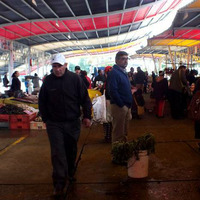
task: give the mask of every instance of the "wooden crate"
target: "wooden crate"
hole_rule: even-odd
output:
[[[30,113],[32,114],[27,115],[29,114],[19,115],[10,115],[9,119],[10,123],[10,129],[30,129],[30,121],[35,119],[36,117],[36,113]]]
[[[7,114],[0,114],[0,121],[3,121],[1,122],[6,121],[6,122],[9,121],[9,115]]]
[[[38,122],[32,121],[30,123],[30,129],[33,130],[45,130],[46,128],[46,124],[42,122]]]
[[[29,121],[27,122],[10,122],[9,128],[12,130],[15,129],[19,130],[23,130],[30,129],[30,122]]]
[[[29,122],[35,119],[37,114],[38,113],[32,113],[28,114],[16,115],[10,115],[10,119],[9,117],[10,122]]]

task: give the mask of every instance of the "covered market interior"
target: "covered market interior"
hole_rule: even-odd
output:
[[[148,176],[144,178],[130,178],[127,171],[131,167],[113,164],[111,152],[112,144],[104,141],[103,121],[93,121],[89,129],[82,127],[78,145],[78,152],[76,162],[76,182],[70,183],[66,185],[63,199],[68,200],[92,199],[101,200],[129,199],[144,200],[173,200],[177,199],[184,200],[188,199],[196,200],[200,199],[200,146],[196,145],[199,141],[194,137],[194,122],[187,117],[181,120],[176,120],[171,117],[170,102],[166,100],[163,118],[155,115],[155,99],[152,95],[152,70],[158,78],[160,71],[164,71],[166,80],[170,82],[172,74],[181,65],[185,65],[188,71],[195,71],[195,81],[200,77],[200,0],[58,0],[0,0],[0,7],[0,200],[50,200],[55,198],[52,194],[53,188],[51,176],[52,169],[49,142],[45,124],[38,113],[38,95],[45,78],[50,74],[52,69],[51,60],[54,55],[60,53],[65,56],[68,70],[75,72],[75,67],[79,66],[92,81],[98,74],[98,70],[104,71],[107,66],[113,66],[115,62],[115,56],[118,51],[126,51],[129,56],[128,65],[126,69],[127,76],[132,67],[136,73],[139,66],[147,75],[147,92],[143,93],[145,103],[143,116],[130,119],[128,140],[132,141],[145,134],[153,134],[156,142],[155,153],[149,156]],[[10,93],[12,80],[12,76],[15,71],[19,71],[19,79],[21,83],[21,92],[16,94]],[[96,99],[102,95],[101,88],[94,86],[94,80],[87,92],[94,106]],[[37,73],[39,86],[37,90],[32,86]],[[195,86],[191,84],[189,89],[193,92]],[[8,83],[4,84],[5,75]],[[32,83],[28,86],[26,81]],[[134,86],[131,93],[135,92]]]

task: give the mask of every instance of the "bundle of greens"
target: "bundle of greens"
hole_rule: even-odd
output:
[[[139,152],[145,150],[147,150],[148,155],[155,152],[155,139],[153,135],[149,133],[139,137],[135,140],[130,142],[117,142],[113,143],[112,148],[111,155],[112,153],[112,162],[118,164],[123,165],[127,164],[128,161],[134,154],[137,160],[139,159]]]

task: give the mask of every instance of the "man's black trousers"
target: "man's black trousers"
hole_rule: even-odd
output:
[[[76,119],[78,120],[63,122],[53,122],[48,120],[46,124],[47,128],[47,131],[50,143],[51,151],[51,156],[53,168],[53,172],[52,176],[54,185],[55,188],[59,188],[62,189],[65,185],[68,178],[73,176],[74,174],[76,157],[77,153],[77,144],[80,133],[80,119]]]

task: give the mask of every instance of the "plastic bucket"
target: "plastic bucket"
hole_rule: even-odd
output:
[[[149,156],[147,155],[147,151],[143,151],[139,152],[139,160],[136,160],[136,158],[134,155],[133,157],[129,159],[128,164],[128,176],[132,178],[144,178],[148,176],[148,170],[149,160]]]

